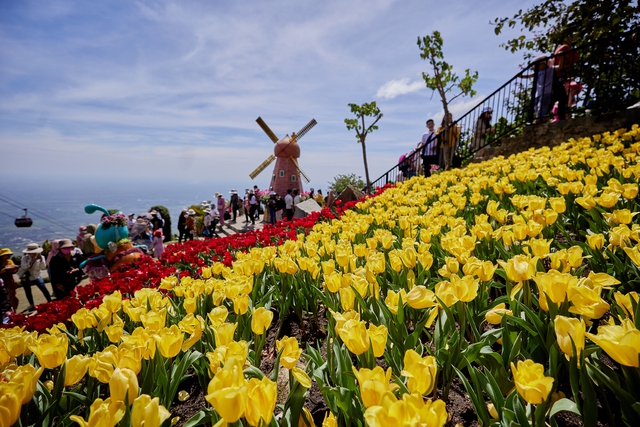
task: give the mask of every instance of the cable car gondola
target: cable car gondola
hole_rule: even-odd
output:
[[[25,215],[22,217],[16,218],[14,223],[16,227],[21,228],[27,228],[32,226],[33,222],[31,218],[27,216],[27,210],[25,207],[24,212],[25,210]]]

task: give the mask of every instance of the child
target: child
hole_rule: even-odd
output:
[[[162,230],[158,229],[153,232],[153,235],[152,246],[154,257],[158,259],[162,256],[164,250],[163,237]]]
[[[552,86],[554,73],[554,69],[550,67],[546,56],[542,56],[537,59],[538,63],[538,69],[536,83],[535,105],[536,115],[536,121],[539,122],[548,116],[549,109],[552,95]]]

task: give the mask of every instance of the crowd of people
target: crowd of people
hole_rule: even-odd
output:
[[[427,130],[415,149],[400,156],[398,163],[401,173],[399,181],[418,175],[430,176],[434,170],[444,170],[460,166],[461,157],[458,151],[462,146],[466,152],[472,152],[475,158],[485,158],[485,148],[490,141],[489,136],[497,131],[492,122],[493,109],[485,105],[467,133],[470,135],[466,141],[460,141],[461,129],[459,125],[452,125],[453,119],[451,113],[446,114],[436,131],[433,119],[427,120]],[[563,44],[557,47],[551,56],[544,55],[537,58],[532,65],[533,72],[521,74],[521,78],[533,78],[533,110],[535,114],[534,124],[544,123],[549,120],[553,122],[567,119],[569,108],[577,104],[577,97],[584,87],[573,77],[572,72],[579,58],[579,53],[573,48],[571,40],[566,40]]]
[[[32,311],[35,306],[31,287],[36,286],[47,301],[63,298],[71,293],[84,277],[100,279],[110,273],[103,257],[97,255],[102,251],[96,242],[95,235],[98,225],[89,224],[79,227],[76,239],[61,239],[43,244],[44,248],[36,243],[31,243],[23,250],[20,262],[16,265],[12,260],[14,253],[8,248],[0,248],[0,310],[4,320],[7,313],[17,311],[19,302],[16,291],[21,286],[29,305],[24,311]],[[193,207],[183,209],[178,218],[178,243],[199,237],[208,238],[217,237],[222,228],[234,224],[244,216],[244,224],[254,227],[263,215],[263,221],[274,225],[278,219],[292,221],[296,205],[311,198],[323,207],[326,199],[320,189],[316,192],[313,188],[302,194],[296,189],[288,190],[284,198],[272,190],[260,190],[255,185],[253,189],[247,189],[242,199],[234,188],[228,200],[220,193],[215,193],[214,202],[203,201],[197,212]],[[166,238],[163,232],[165,220],[159,210],[152,209],[149,213],[129,214],[126,224],[131,242],[156,258],[160,258],[164,251]],[[44,270],[51,283],[52,295],[45,284]]]
[[[226,227],[231,227],[235,224],[244,216],[243,224],[253,227],[263,216],[263,222],[275,225],[279,218],[289,221],[293,219],[296,205],[305,200],[312,198],[322,207],[325,202],[325,198],[320,189],[316,192],[312,187],[308,193],[300,194],[299,189],[289,189],[284,197],[272,190],[261,190],[255,185],[252,189],[246,189],[244,196],[240,197],[236,189],[231,189],[228,201],[221,192],[216,192],[213,202],[203,201],[200,205],[201,211],[193,207],[183,209],[178,218],[178,243],[199,237],[210,238],[219,237],[218,233]]]

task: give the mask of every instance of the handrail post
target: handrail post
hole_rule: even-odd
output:
[[[534,119],[535,104],[535,100],[538,78],[538,74],[540,63],[542,61],[535,61],[533,69],[533,81],[531,91],[531,95],[529,104],[527,110],[527,114],[526,123],[533,123]],[[537,95],[541,96],[542,94]]]

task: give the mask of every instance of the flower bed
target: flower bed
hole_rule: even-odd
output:
[[[22,417],[22,424],[138,425],[144,417],[147,426],[170,422],[171,408],[189,396],[178,393],[185,377],[197,380],[208,401],[187,424],[288,425],[312,423],[304,404],[312,385],[321,392],[329,410],[322,425],[444,425],[451,416],[450,392],[458,382],[465,390],[481,425],[570,424],[575,413],[575,424],[595,425],[599,422],[631,425],[640,417],[638,301],[640,228],[637,223],[640,131],[636,125],[630,132],[619,131],[493,160],[425,178],[416,177],[358,203],[335,218],[308,218],[291,227],[271,228],[233,240],[170,246],[159,264],[145,259],[135,270],[92,285],[66,313],[80,306],[66,326],[58,325],[39,335],[15,328],[2,331],[0,354],[5,382],[0,383],[0,400],[11,423]],[[320,313],[327,312],[326,340],[301,346],[301,340],[281,334],[286,318],[298,318],[301,327],[321,329]],[[275,359],[272,370],[260,371],[264,358]],[[275,383],[283,368],[287,379],[284,389]],[[267,331],[275,329],[276,343],[266,340]]]

